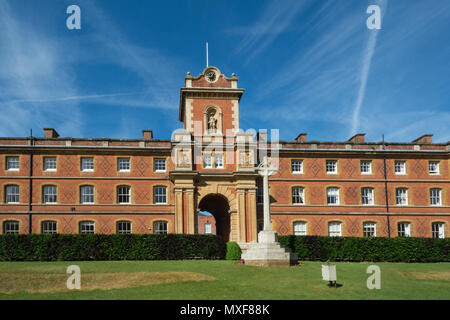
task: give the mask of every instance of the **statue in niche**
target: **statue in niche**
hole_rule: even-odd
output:
[[[251,166],[250,161],[250,153],[247,151],[240,153],[240,160],[241,166],[245,167],[249,167]]]
[[[182,151],[180,152],[179,163],[179,167],[181,167],[185,168],[190,167],[190,164],[188,152],[184,151]]]
[[[215,117],[216,111],[213,109],[209,111],[207,117],[208,115],[208,130],[214,132],[216,131],[217,127],[217,120]]]

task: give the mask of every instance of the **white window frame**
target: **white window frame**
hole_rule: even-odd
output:
[[[326,173],[329,174],[337,174],[338,172],[338,161],[336,160],[326,160]],[[329,170],[332,169],[333,169],[333,171]]]
[[[398,226],[398,236],[401,237],[411,237],[411,223],[407,222],[399,222],[397,226]]]
[[[397,159],[394,163],[394,168],[396,176],[397,175],[405,175],[406,173],[406,161],[397,161]]]
[[[372,174],[372,161],[370,160],[361,160],[360,163],[360,168],[361,174],[365,174],[369,175]],[[364,170],[366,170],[367,168],[367,171],[364,171]]]
[[[365,206],[374,205],[374,188],[370,187],[363,187],[361,190],[361,201],[362,205],[367,205]]]
[[[3,230],[3,234],[19,234],[20,228],[20,226],[19,221],[11,220],[7,220],[3,222],[2,226]]]
[[[44,157],[44,171],[56,171],[57,169],[57,158],[55,157]]]
[[[435,238],[445,238],[445,223],[441,222],[433,222],[432,225],[432,237]]]
[[[6,185],[5,188],[5,203],[10,204],[16,204],[20,203],[20,190],[18,185],[12,185]]]
[[[304,188],[302,187],[292,187],[292,192],[291,190],[292,196],[292,204],[295,205],[305,205],[305,195]]]
[[[328,187],[327,190],[327,205],[339,205],[340,203],[339,194],[340,189],[336,187]],[[334,203],[329,200],[334,199],[335,199],[335,201]]]
[[[332,221],[328,223],[328,235],[331,237],[341,237],[342,235],[342,223],[337,221]]]
[[[221,154],[215,154],[214,158],[215,168],[219,169],[223,169],[224,167],[223,159],[223,155]]]
[[[303,174],[303,160],[293,159],[291,161],[291,170],[292,174]]]
[[[211,223],[205,223],[204,226],[204,233],[207,234],[211,234],[212,232]]]
[[[208,168],[208,169],[212,168],[212,155],[208,153],[205,153],[203,156],[203,166],[204,168]]]
[[[153,224],[154,234],[168,234],[168,222],[166,221],[155,221]]]
[[[90,185],[84,185],[80,187],[80,203],[83,204],[94,204],[95,202],[95,190],[94,186]],[[87,199],[88,201],[85,200]]]
[[[166,159],[164,158],[155,158],[154,161],[154,172],[166,172],[167,169],[166,164]]]
[[[57,222],[52,220],[46,220],[41,222],[41,233],[44,234],[56,234],[57,232]]]
[[[307,234],[307,222],[303,221],[295,221],[293,224],[293,229],[294,235],[299,236],[306,236]]]
[[[83,221],[79,222],[79,233],[82,234],[94,234],[95,232],[95,222],[93,221]]]
[[[433,206],[442,206],[442,192],[440,188],[431,188],[430,191],[430,205]]]
[[[408,206],[408,189],[406,188],[396,188],[396,205],[401,206]]]
[[[129,158],[118,158],[117,161],[118,161],[117,166],[119,172],[130,172],[131,166],[131,159]]]
[[[43,194],[43,203],[46,204],[56,204],[57,202],[57,186],[51,185],[45,185],[42,190]],[[48,201],[51,200],[54,199],[54,201]]]
[[[7,156],[6,159],[6,170],[9,171],[19,171],[20,167],[20,160],[18,156]]]
[[[92,157],[81,157],[81,171],[86,172],[93,172],[94,170],[94,158]]]
[[[121,220],[116,222],[116,233],[119,234],[131,234],[132,232],[132,224],[130,221],[126,220]]]
[[[154,204],[167,204],[167,187],[165,186],[155,186],[153,189],[154,194],[153,195]]]
[[[440,165],[439,161],[429,161],[428,166],[430,176],[431,175],[439,175],[440,173]]]
[[[130,204],[131,202],[131,187],[127,185],[121,185],[117,187],[117,203],[120,204]],[[123,201],[126,200],[128,201]]]
[[[376,237],[377,232],[376,223],[374,222],[363,222],[363,236],[366,237]]]

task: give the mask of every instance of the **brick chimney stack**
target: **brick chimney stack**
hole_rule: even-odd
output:
[[[304,142],[302,143],[306,142],[306,139],[307,133],[300,133],[296,138],[296,140],[295,138],[296,142]]]
[[[152,130],[142,130],[144,140],[152,140],[153,138],[153,134]]]
[[[348,142],[357,143],[364,143],[365,141],[365,133],[360,133],[356,134],[349,139]]]
[[[425,134],[412,141],[413,143],[420,144],[431,144],[432,142],[432,138],[433,134]]]
[[[44,136],[46,139],[51,138],[58,138],[59,136],[59,134],[57,132],[54,128],[46,128],[42,129],[44,130]]]

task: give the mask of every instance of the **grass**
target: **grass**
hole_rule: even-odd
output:
[[[303,262],[300,266],[264,268],[240,265],[233,261],[101,261],[53,262],[0,262],[0,299],[250,299],[403,299],[450,299],[450,263],[425,263],[421,264],[395,263],[373,263],[381,267],[381,290],[369,290],[366,286],[367,279],[370,275],[365,272],[370,263],[336,263],[338,283],[343,285],[337,289],[327,287],[327,283],[321,279],[321,262]],[[70,275],[66,273],[66,268],[73,264],[81,267],[81,290],[67,290],[66,281]]]

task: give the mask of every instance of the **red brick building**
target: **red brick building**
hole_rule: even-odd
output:
[[[362,133],[342,142],[307,141],[306,134],[301,134],[293,141],[277,141],[262,131],[256,134],[239,130],[239,103],[244,90],[237,87],[237,76],[227,77],[214,67],[207,67],[197,78],[188,74],[181,89],[179,118],[185,129],[175,131],[170,139],[155,139],[151,130],[144,130],[142,139],[113,139],[61,138],[53,128],[44,129],[44,137],[0,138],[0,233],[7,233],[204,233],[204,223],[198,218],[200,210],[213,213],[218,234],[225,239],[243,243],[255,241],[263,218],[260,197],[261,180],[255,168],[265,151],[277,165],[279,170],[270,177],[270,192],[273,228],[280,234],[351,236],[387,236],[448,237],[450,218],[449,187],[449,157],[450,143],[432,143],[432,135],[425,135],[408,143],[366,142]]]

